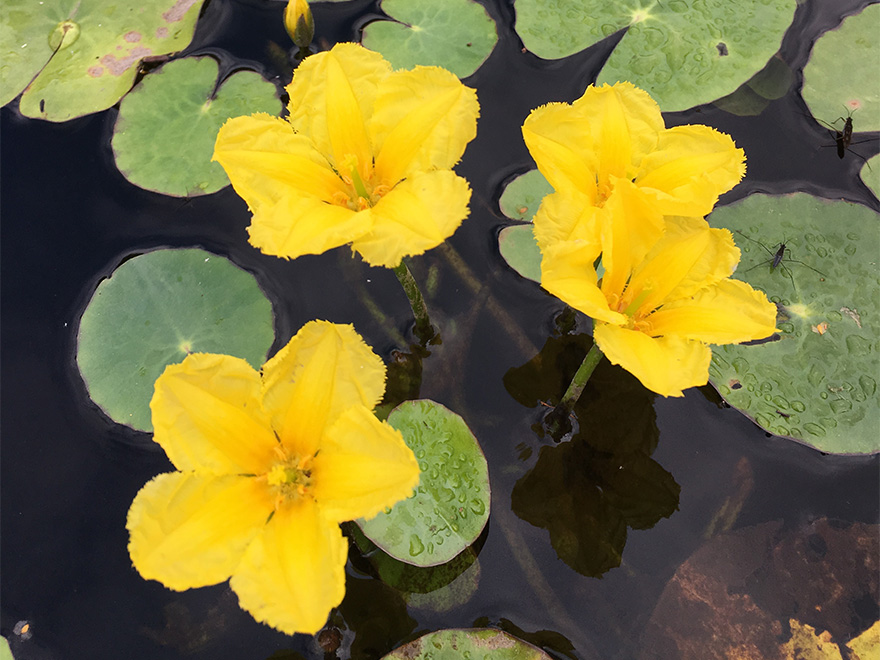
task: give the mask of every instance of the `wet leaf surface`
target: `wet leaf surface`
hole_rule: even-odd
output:
[[[877,29],[880,24],[880,6],[874,5],[866,8],[857,14],[844,19],[839,27],[822,35],[814,45],[810,59],[804,68],[802,95],[814,117],[841,130],[847,115],[851,113],[854,132],[880,130],[880,43],[877,39]]]
[[[384,656],[383,660],[459,660],[464,657],[473,660],[550,660],[549,656],[538,648],[517,639],[505,632],[492,629],[449,629],[430,633],[399,648]]]
[[[686,109],[730,94],[762,68],[779,48],[784,34],[792,20],[796,5],[795,0],[750,0],[732,3],[721,0],[698,2],[683,0],[648,4],[642,7],[621,3],[610,4],[601,0],[517,0],[515,4],[517,16],[516,29],[526,48],[542,58],[555,59],[574,54],[621,30],[627,31],[598,76],[597,84],[627,80],[649,92],[666,112]]]
[[[396,504],[390,511],[382,512],[370,520],[359,519],[357,523],[368,538],[392,557],[417,566],[436,566],[452,559],[475,541],[488,521],[490,504],[488,465],[477,441],[462,418],[435,402],[423,399],[403,403],[389,414],[388,423],[402,432],[405,441],[415,454],[422,471],[419,486],[411,497]]]
[[[191,41],[203,0],[145,0],[136,4],[103,0],[56,0],[39,3],[31,0],[10,0],[5,3],[0,32],[0,56],[5,64],[0,69],[1,104],[9,103],[26,86],[20,102],[20,110],[25,116],[59,122],[106,109],[115,104],[132,86],[142,61],[147,58],[155,58],[184,49]]]
[[[880,396],[876,380],[880,371],[880,276],[877,266],[880,243],[877,213],[865,207],[843,201],[828,201],[801,193],[785,196],[756,194],[713,212],[708,219],[712,226],[730,228],[743,255],[734,276],[765,292],[778,305],[777,338],[759,344],[714,346],[709,379],[726,401],[752,418],[768,432],[801,440],[823,451],[839,453],[872,453],[880,451]],[[784,241],[786,254],[777,267],[772,268],[779,247]]]

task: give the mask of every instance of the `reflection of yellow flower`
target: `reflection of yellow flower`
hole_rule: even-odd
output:
[[[719,196],[739,182],[745,171],[744,154],[729,137],[707,126],[693,125],[665,128],[659,108],[646,92],[625,82],[588,88],[582,97],[572,104],[552,103],[533,110],[523,125],[523,135],[531,155],[556,192],[546,197],[534,219],[534,232],[542,250],[551,243],[582,238],[594,240],[601,235],[606,265],[621,249],[627,258],[646,254],[663,231],[663,216],[705,216],[711,211]]]
[[[220,129],[213,156],[225,169],[236,191],[246,200],[253,214],[249,241],[265,253],[289,258],[318,253],[349,243],[369,264],[395,268],[404,256],[419,254],[440,244],[453,233],[468,214],[470,191],[467,181],[451,171],[476,133],[478,106],[475,92],[448,71],[433,66],[391,72],[391,65],[379,55],[356,44],[344,43],[304,60],[288,87],[290,116],[285,120],[263,114],[231,119]]]
[[[729,278],[739,260],[740,254],[727,230],[710,228],[703,218],[668,217],[665,222],[666,230],[643,257],[638,247],[618,251],[616,260],[605,265],[605,271],[600,283],[594,266],[602,251],[600,240],[580,240],[557,243],[544,249],[542,264],[542,286],[564,301],[595,319],[594,338],[599,348],[610,360],[631,372],[648,388],[665,396],[680,396],[683,389],[707,383],[711,352],[707,344],[725,344],[765,338],[775,331],[776,307],[760,292],[745,283]]]
[[[337,523],[360,517],[370,517],[408,495],[419,481],[418,463],[398,432],[370,412],[384,391],[385,366],[350,326],[311,321],[258,373],[241,359],[222,355],[192,354],[180,364],[169,366],[157,381],[151,405],[156,439],[178,471],[158,476],[144,486],[131,505],[127,524],[130,534],[129,552],[140,575],[179,590],[215,584],[228,579],[241,604],[253,617],[289,634],[318,631],[343,597],[347,546]]]
[[[314,19],[309,5],[307,0],[289,0],[284,13],[284,21],[285,27],[293,42],[298,46],[305,49],[312,41],[314,34]]]

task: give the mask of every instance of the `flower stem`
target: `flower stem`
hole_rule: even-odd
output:
[[[603,356],[603,354],[595,342],[576,372],[572,380],[562,398],[557,406],[557,410],[562,409],[569,414],[580,397],[591,375]]]
[[[420,290],[417,284],[405,262],[401,261],[397,266],[392,268],[409,300],[415,320],[415,335],[424,345],[435,336],[435,332],[430,322],[428,311]]]

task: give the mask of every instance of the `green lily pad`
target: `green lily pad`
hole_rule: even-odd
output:
[[[724,398],[770,433],[800,440],[825,452],[848,454],[880,452],[880,394],[877,387],[880,364],[880,278],[877,261],[880,250],[879,214],[863,206],[842,201],[828,201],[801,193],[780,197],[756,194],[713,212],[708,219],[711,225],[731,229],[743,255],[735,276],[762,290],[779,306],[778,340],[752,345],[714,346],[709,379]],[[778,268],[771,268],[780,243],[785,242],[785,255]]]
[[[531,222],[544,196],[553,192],[553,188],[542,174],[536,169],[518,176],[508,183],[499,200],[501,210],[508,218]],[[521,276],[539,283],[541,274],[541,254],[533,234],[531,225],[514,225],[501,230],[498,237],[500,253],[510,266]]]
[[[117,167],[130,182],[142,188],[171,196],[188,197],[213,193],[230,184],[222,167],[211,160],[217,133],[224,122],[231,117],[256,113],[280,114],[282,105],[276,94],[276,87],[254,71],[238,71],[225,80],[215,94],[219,66],[211,56],[172,61],[147,77],[123,99],[113,131],[112,146]]]
[[[497,42],[497,35],[494,22],[482,6],[470,0],[383,0],[381,7],[394,21],[379,20],[368,24],[363,31],[362,43],[365,47],[379,52],[398,69],[408,69],[417,65],[440,66],[463,78],[472,75],[488,57]]]
[[[490,493],[487,462],[477,441],[462,418],[441,405],[429,400],[416,400],[402,403],[390,413],[387,422],[402,433],[407,445],[414,451],[422,470],[420,484],[412,496],[369,520],[360,519],[356,521],[366,536],[385,552],[403,562],[419,566],[436,566],[452,559],[475,541],[488,521],[490,505]]]
[[[508,264],[512,268],[521,276],[541,284],[541,268],[542,256],[534,235],[532,225],[526,224],[506,227],[499,232],[498,240],[500,253]]]
[[[599,74],[597,84],[627,80],[648,91],[664,111],[678,111],[728,95],[762,68],[779,48],[784,33],[792,20],[797,3],[793,0],[743,0],[739,2],[716,0],[689,3],[684,0],[672,0],[645,4],[611,3],[601,0],[516,0],[516,30],[526,48],[542,58],[555,59],[574,54],[624,28],[629,28]]]
[[[145,431],[153,430],[149,406],[155,381],[168,364],[180,362],[189,353],[200,352],[228,354],[243,358],[258,370],[274,338],[272,308],[252,276],[222,257],[197,249],[163,249],[129,259],[99,284],[83,314],[79,328],[76,360],[91,398],[114,421]]]
[[[26,88],[20,102],[20,110],[25,116],[59,122],[106,109],[115,104],[131,87],[142,61],[182,50],[190,43],[203,0],[144,0],[135,4],[113,0],[55,0],[39,3],[32,0],[6,0],[0,27],[0,56],[5,64],[0,69],[0,86],[4,91],[0,99],[4,105]]]
[[[518,176],[507,184],[499,200],[499,206],[503,214],[511,219],[531,222],[544,197],[553,192],[553,188],[540,171],[535,169]]]
[[[860,171],[860,177],[870,190],[874,193],[875,197],[880,198],[880,153],[871,158],[865,163]]]
[[[852,113],[854,131],[880,131],[880,44],[877,40],[877,29],[880,24],[880,5],[871,5],[858,14],[845,18],[839,28],[828,32],[818,39],[814,46],[809,60],[804,69],[804,81],[802,95],[813,116],[825,122],[832,123],[839,117]],[[837,125],[842,129],[842,121]]]
[[[540,649],[500,630],[485,628],[483,629],[450,629],[432,632],[398,648],[385,656],[382,660],[459,660],[466,658],[473,660],[550,660],[550,656]]]
[[[0,660],[14,660],[13,656],[10,649],[7,639],[4,637],[0,637]]]

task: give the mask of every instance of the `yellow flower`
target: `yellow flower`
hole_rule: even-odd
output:
[[[312,13],[307,0],[289,0],[284,13],[284,21],[285,27],[294,44],[302,48],[308,47],[312,40],[314,35],[314,22]]]
[[[627,82],[591,87],[573,104],[553,103],[534,109],[521,128],[527,146],[539,169],[557,191],[546,197],[534,219],[534,231],[540,248],[562,241],[597,238],[600,225],[614,235],[600,237],[606,244],[604,260],[613,259],[616,249],[635,250],[635,257],[643,256],[663,233],[663,216],[705,216],[711,211],[719,196],[737,184],[745,173],[744,154],[728,136],[704,125],[689,125],[666,128],[658,106],[647,93]],[[604,221],[609,215],[615,219],[614,224]]]
[[[129,551],[135,567],[145,579],[156,579],[171,589],[182,590],[229,581],[242,607],[254,617],[286,633],[318,631],[344,595],[347,544],[337,523],[360,517],[369,517],[409,495],[420,479],[418,464],[399,433],[370,412],[384,392],[385,367],[351,326],[314,321],[307,324],[258,373],[243,360],[225,355],[192,354],[180,364],[169,366],[157,381],[151,405],[156,439],[178,471],[157,476],[137,494],[128,513]]]
[[[344,43],[306,59],[297,70],[289,87],[289,115],[286,120],[264,114],[230,119],[219,131],[213,158],[224,167],[236,191],[246,200],[254,217],[249,228],[250,242],[264,253],[289,258],[318,253],[349,243],[370,265],[396,267],[404,256],[419,254],[440,244],[456,230],[469,211],[470,189],[467,182],[450,169],[459,161],[468,142],[475,136],[479,108],[475,93],[449,71],[433,66],[396,71],[378,54],[353,43]]]
[[[707,383],[711,352],[707,344],[726,344],[766,338],[775,331],[776,308],[763,293],[740,281],[729,279],[741,256],[728,230],[710,228],[703,218],[667,217],[665,231],[644,257],[638,256],[641,249],[632,242],[624,249],[617,250],[617,259],[606,261],[599,239],[561,242],[544,249],[542,264],[542,287],[594,319],[594,338],[599,348],[610,360],[631,372],[648,388],[665,396],[682,396],[682,389]],[[594,266],[601,253],[605,270],[600,283]]]

